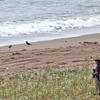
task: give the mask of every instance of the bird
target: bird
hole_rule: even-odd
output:
[[[10,49],[12,46],[13,45],[9,45],[8,48]]]
[[[8,46],[9,50],[10,52],[10,50],[12,46],[13,45],[10,45]]]
[[[33,45],[31,44],[30,44],[27,40],[26,43],[28,45]]]

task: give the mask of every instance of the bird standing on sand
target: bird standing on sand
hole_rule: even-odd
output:
[[[8,46],[9,50],[11,49],[12,45],[10,45]]]
[[[30,44],[27,40],[26,43],[28,45],[33,45],[31,44]]]

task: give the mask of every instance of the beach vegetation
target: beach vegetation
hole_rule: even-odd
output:
[[[15,74],[8,77],[1,76],[0,79],[0,100],[99,100],[96,98],[100,98],[98,96],[94,96],[93,94],[95,90],[94,81],[95,80],[91,79],[91,69],[85,66],[78,68],[73,67],[75,68],[70,67],[67,69],[58,68],[52,67],[48,67],[42,70],[37,70],[39,71],[33,70],[29,70],[28,72],[18,73]]]

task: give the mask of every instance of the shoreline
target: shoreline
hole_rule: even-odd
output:
[[[26,42],[24,41],[34,42],[35,44],[35,42],[50,41],[57,39],[70,38],[82,36],[92,34],[90,33],[97,34],[95,33],[100,33],[100,26],[96,26],[96,27],[79,28],[71,29],[66,29],[61,31],[53,32],[43,33],[45,32],[41,33],[39,33],[33,34],[35,33],[29,34],[19,35],[15,36],[1,37],[0,40],[0,46],[15,45],[22,44]]]
[[[25,43],[12,45],[11,43],[12,47],[10,50],[13,51],[25,50],[40,49],[52,48],[56,48],[70,46],[78,46],[79,44],[77,43],[82,42],[88,42],[86,41],[91,42],[100,42],[99,36],[100,38],[100,33],[95,33],[97,34],[91,34],[79,36],[67,38],[62,38],[50,40],[45,41],[33,42],[29,42],[33,45],[31,46],[27,46]],[[5,45],[7,46],[0,46],[0,52],[9,52],[9,48],[7,47],[10,45]]]

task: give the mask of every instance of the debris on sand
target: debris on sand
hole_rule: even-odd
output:
[[[81,43],[83,42],[78,42],[78,44],[98,44],[98,42],[90,42],[86,41],[88,42],[85,42]]]

